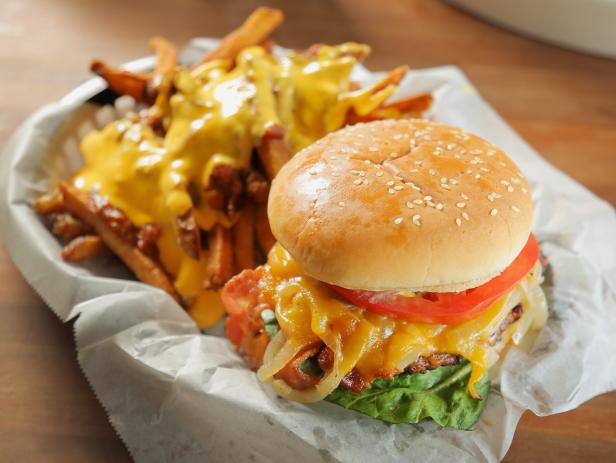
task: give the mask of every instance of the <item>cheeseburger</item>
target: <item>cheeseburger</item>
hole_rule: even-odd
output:
[[[276,242],[264,266],[242,272],[227,283],[222,294],[228,314],[226,325],[228,336],[257,372],[258,378],[286,399],[307,403],[326,400],[390,423],[413,423],[429,417],[443,426],[469,429],[478,421],[490,389],[489,371],[509,344],[518,345],[528,330],[542,327],[548,310],[541,287],[542,273],[538,244],[531,231],[533,213],[530,188],[521,172],[503,151],[479,137],[457,128],[422,120],[389,120],[353,125],[329,135],[299,152],[283,167],[272,184],[267,212]]]

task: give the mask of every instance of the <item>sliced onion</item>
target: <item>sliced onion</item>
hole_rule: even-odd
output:
[[[260,381],[266,382],[289,363],[300,351],[307,343],[290,340],[287,341],[282,331],[279,331],[269,344],[266,349],[264,356],[264,363],[258,370],[257,375]]]
[[[298,390],[291,388],[284,380],[274,379],[271,383],[273,388],[280,396],[286,399],[304,403],[310,403],[322,400],[333,391],[337,388],[340,383],[345,372],[340,371],[340,364],[342,356],[340,339],[338,339],[335,346],[332,349],[334,353],[334,363],[331,370],[325,375],[317,385],[308,389],[302,390]]]

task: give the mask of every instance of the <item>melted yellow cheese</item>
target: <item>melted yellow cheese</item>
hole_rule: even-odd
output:
[[[438,352],[462,355],[473,365],[468,388],[476,396],[474,385],[497,360],[499,351],[511,338],[516,344],[533,322],[536,328],[544,324],[547,311],[544,297],[540,288],[541,272],[539,263],[513,288],[476,319],[454,326],[416,323],[384,317],[343,301],[328,287],[303,274],[295,261],[280,245],[276,245],[269,254],[268,263],[269,271],[274,279],[272,300],[277,301],[276,316],[285,339],[292,341],[295,346],[321,340],[339,357],[339,375],[343,376],[355,367],[368,382],[384,372],[398,373],[422,355]],[[520,302],[523,307],[523,315],[519,320],[511,324],[501,335],[502,340],[491,347],[489,339],[512,309]],[[311,400],[323,398],[311,395]]]
[[[214,166],[223,163],[244,167],[249,166],[252,154],[268,127],[275,125],[284,127],[287,145],[295,152],[343,125],[345,115],[352,106],[360,115],[371,111],[389,96],[396,88],[391,86],[373,94],[370,88],[351,91],[350,74],[356,61],[352,53],[366,53],[366,45],[347,44],[337,47],[321,47],[316,57],[293,53],[281,57],[270,54],[260,47],[250,47],[240,53],[233,68],[227,61],[208,62],[194,69],[180,68],[174,78],[175,93],[165,111],[166,134],[163,138],[148,126],[129,117],[114,121],[101,130],[90,133],[80,144],[85,164],[72,178],[73,185],[86,190],[94,189],[108,198],[111,204],[123,210],[135,225],[156,224],[161,232],[157,244],[161,263],[172,279],[177,290],[185,300],[192,301],[191,311],[204,327],[214,323],[223,313],[222,305],[215,296],[204,294],[203,283],[206,265],[205,255],[196,260],[184,253],[178,243],[175,218],[192,208],[199,227],[206,230],[218,223],[228,227],[233,225],[224,214],[211,209],[202,198],[202,193]]]

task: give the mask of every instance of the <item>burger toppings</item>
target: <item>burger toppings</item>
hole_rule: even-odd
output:
[[[421,296],[409,297],[398,292],[390,291],[377,292],[371,291],[351,290],[332,285],[333,289],[347,299],[357,305],[379,314],[394,318],[424,323],[440,323],[450,325],[458,324],[472,319],[484,312],[500,297],[528,273],[536,263],[539,256],[539,250],[535,237],[531,234],[524,248],[511,265],[500,274],[481,286],[457,293],[425,293]]]
[[[357,394],[371,389],[376,381],[383,387],[383,381],[398,381],[401,375],[428,374],[441,368],[458,368],[465,363],[465,378],[469,396],[477,400],[484,398],[478,385],[485,384],[487,370],[499,357],[498,350],[509,341],[517,343],[523,334],[533,323],[539,324],[545,316],[545,304],[538,286],[541,276],[538,260],[495,301],[481,313],[468,321],[454,325],[414,322],[386,317],[349,302],[329,286],[304,275],[298,265],[284,249],[277,244],[270,253],[267,265],[246,271],[232,279],[223,291],[223,299],[228,309],[227,329],[230,338],[255,368],[259,367],[259,379],[271,383],[279,394],[293,400],[311,402],[327,398],[339,387]],[[426,294],[419,293],[414,297],[425,298]],[[528,242],[537,246],[532,237]]]

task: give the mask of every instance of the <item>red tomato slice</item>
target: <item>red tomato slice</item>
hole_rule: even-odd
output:
[[[524,277],[534,266],[539,256],[539,248],[535,237],[531,234],[524,248],[512,263],[499,275],[481,286],[460,292],[434,293],[425,293],[421,296],[415,297],[406,297],[395,291],[370,291],[346,289],[335,285],[330,285],[336,292],[357,306],[365,308],[371,311],[388,317],[416,322],[455,325],[475,318],[488,309],[491,305]]]

